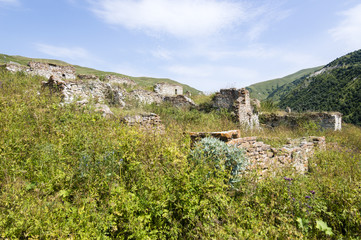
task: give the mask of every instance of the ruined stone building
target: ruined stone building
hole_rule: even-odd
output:
[[[217,93],[213,99],[213,107],[219,109],[227,109],[231,112],[235,113],[236,117],[239,122],[241,126],[248,128],[258,128],[259,126],[258,114],[255,111],[255,110],[251,104],[251,101],[248,90],[244,88],[240,89],[230,88],[232,89],[221,89],[219,93]]]
[[[32,75],[38,75],[43,76],[47,78],[50,78],[50,76],[54,76],[55,77],[65,79],[76,79],[76,72],[74,67],[69,65],[63,66],[58,65],[49,63],[33,62],[29,62],[28,67],[29,65],[29,69],[26,71],[28,72]]]
[[[20,64],[12,62],[6,64],[6,69],[11,72],[17,72],[21,71],[31,75],[37,75],[45,77],[49,79],[52,76],[59,79],[76,79],[76,72],[74,67],[69,65],[62,66],[50,63],[34,62],[33,61],[28,63],[28,67],[20,65]]]
[[[157,83],[154,87],[154,91],[159,94],[165,96],[172,96],[183,95],[183,87],[179,85],[172,84],[166,83]]]

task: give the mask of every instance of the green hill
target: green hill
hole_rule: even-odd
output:
[[[288,106],[295,110],[300,111],[314,110],[319,111],[339,111],[344,115],[343,119],[348,122],[361,125],[361,50],[359,50],[348,54],[333,61],[311,76],[298,79],[291,90],[285,94],[280,99],[280,107],[284,107]]]
[[[91,74],[95,75],[99,77],[105,76],[110,74],[122,76],[129,78],[133,80],[140,86],[146,88],[151,88],[157,83],[164,82],[181,85],[183,86],[184,92],[189,91],[193,95],[197,95],[202,92],[198,90],[189,86],[167,78],[163,78],[141,77],[137,77],[129,76],[122,74],[111,72],[107,72],[94,69],[70,64],[63,61],[51,59],[45,59],[31,58],[20,56],[15,56],[0,54],[0,64],[10,62],[14,62],[18,63],[22,65],[27,65],[29,61],[43,62],[55,64],[60,65],[72,65],[75,69],[77,74]]]
[[[275,91],[283,86],[296,80],[306,75],[308,75],[316,71],[320,70],[323,66],[319,67],[311,68],[301,70],[297,72],[286,76],[282,78],[279,78],[262,82],[251,85],[249,87],[245,87],[249,90],[251,98],[255,98],[260,100],[264,100],[268,98],[270,94],[271,94]],[[273,95],[276,96],[278,95]],[[279,99],[274,99],[277,100]]]

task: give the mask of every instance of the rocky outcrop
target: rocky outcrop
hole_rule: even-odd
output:
[[[219,109],[223,109],[221,108],[227,109],[235,114],[236,118],[239,123],[241,127],[249,128],[251,129],[259,127],[259,123],[258,116],[256,109],[252,106],[251,101],[248,90],[244,88],[240,89],[230,88],[232,89],[221,89],[220,92],[215,95],[213,99],[213,107]],[[259,103],[255,103],[256,105]]]

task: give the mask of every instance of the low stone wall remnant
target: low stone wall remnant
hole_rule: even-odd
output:
[[[130,126],[137,126],[145,130],[155,130],[163,132],[164,130],[164,126],[161,121],[160,117],[156,114],[155,113],[151,113],[149,114],[141,114],[133,116],[127,116],[122,119],[121,118],[121,122],[126,124]]]
[[[299,113],[295,113],[289,112],[291,113],[260,113],[259,118],[261,123],[264,124],[268,127],[275,128],[273,127],[284,126],[295,128],[299,127],[303,124],[308,122],[312,122],[319,126],[320,129],[331,129],[337,131],[342,129],[342,114],[338,112],[313,112]]]
[[[297,139],[289,140],[287,144],[281,147],[274,147],[257,140],[257,137],[246,137],[240,138],[240,130],[230,130],[232,131],[216,132],[189,132],[192,142],[193,147],[195,142],[200,140],[205,137],[213,137],[221,140],[225,142],[229,145],[233,145],[238,147],[244,149],[250,164],[248,170],[258,169],[261,176],[267,173],[272,173],[287,167],[293,167],[298,173],[305,174],[308,170],[308,161],[310,157],[312,157],[316,149],[325,150],[326,146],[325,137],[317,137],[313,136]]]

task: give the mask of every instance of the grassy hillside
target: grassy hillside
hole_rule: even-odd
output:
[[[317,74],[307,78],[300,79],[293,89],[283,96],[280,100],[280,106],[283,107],[288,106],[296,110],[301,111],[313,110],[322,111],[338,111],[342,113],[344,121],[356,124],[361,125],[361,50],[359,50],[339,58],[327,65]]]
[[[36,76],[27,76],[21,73],[15,74],[0,70],[0,239],[360,239],[361,205],[361,128],[346,124],[341,132],[321,132],[306,126],[298,130],[280,129],[248,132],[242,131],[243,136],[262,136],[271,145],[293,138],[311,135],[326,136],[327,151],[318,150],[309,163],[310,170],[305,176],[288,169],[260,178],[257,171],[248,171],[241,174],[239,182],[229,186],[230,172],[219,167],[218,159],[202,157],[194,159],[186,131],[228,130],[236,127],[230,120],[231,116],[225,112],[215,112],[205,113],[194,110],[182,110],[166,106],[148,106],[150,110],[160,114],[165,125],[165,133],[150,132],[120,124],[119,119],[107,119],[92,110],[92,106],[60,105],[60,97],[40,87],[43,78]]]
[[[304,69],[292,74],[286,76],[282,78],[279,78],[262,82],[251,85],[247,88],[250,92],[250,96],[257,99],[261,100],[265,100],[270,94],[279,88],[300,78],[303,76],[308,75],[315,72],[322,68],[322,66],[320,67],[311,68],[307,69]]]
[[[100,77],[105,76],[110,74],[128,77],[133,80],[138,84],[143,87],[150,89],[157,83],[164,82],[182,85],[184,90],[183,92],[188,91],[193,95],[197,95],[201,93],[200,91],[189,86],[175,81],[167,78],[162,78],[140,77],[134,77],[121,74],[112,72],[106,72],[90,68],[80,66],[76,65],[73,65],[78,75],[79,74],[92,74]],[[59,65],[72,65],[65,62],[57,60],[49,59],[44,59],[30,58],[19,56],[13,56],[2,54],[0,54],[0,64],[7,62],[16,62],[22,65],[27,65],[29,61],[35,61],[40,62],[51,63]]]

